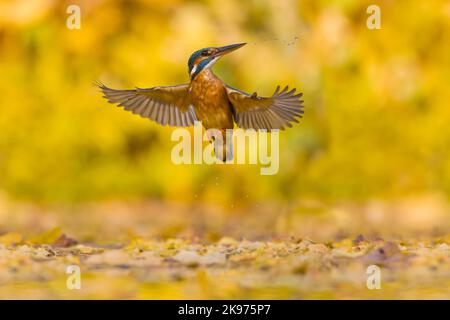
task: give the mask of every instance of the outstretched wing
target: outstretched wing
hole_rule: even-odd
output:
[[[280,92],[280,86],[277,87],[272,97],[258,97],[256,92],[251,95],[237,89],[227,86],[227,93],[235,112],[235,121],[240,128],[249,129],[283,129],[286,127],[292,127],[292,122],[298,123],[298,118],[302,118],[303,110],[302,100],[300,100],[302,93],[295,94],[296,89],[289,90],[287,86]]]
[[[173,86],[146,88],[138,88],[130,90],[117,90],[106,87],[105,84],[97,83],[104,96],[110,103],[114,103],[133,113],[152,120],[162,125],[177,126],[185,127],[193,125],[197,118],[193,106],[189,103],[188,84]]]

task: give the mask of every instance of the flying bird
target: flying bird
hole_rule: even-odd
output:
[[[288,85],[281,91],[279,85],[271,97],[259,97],[256,92],[250,94],[227,85],[212,72],[211,68],[221,57],[245,45],[247,43],[241,43],[220,47],[209,47],[195,51],[188,60],[188,67],[190,79],[190,83],[173,86],[163,86],[148,88],[137,88],[129,90],[118,90],[109,88],[100,82],[98,85],[107,100],[127,110],[165,126],[185,127],[193,125],[195,121],[200,121],[205,129],[215,129],[220,130],[221,135],[211,136],[209,141],[215,144],[215,156],[222,161],[231,160],[233,156],[233,146],[232,137],[226,135],[226,129],[234,129],[234,122],[239,128],[248,129],[263,130],[284,129],[297,122],[304,112],[301,97],[303,93],[296,93],[296,89],[289,90]]]

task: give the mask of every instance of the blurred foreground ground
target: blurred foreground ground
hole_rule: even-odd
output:
[[[332,206],[310,200],[278,207],[274,204],[255,204],[249,207],[231,208],[170,204],[153,201],[131,203],[117,202],[64,206],[40,207],[36,205],[11,203],[3,199],[0,206],[0,226],[8,225],[8,230],[0,230],[0,298],[53,298],[182,299],[255,298],[295,299],[424,298],[450,299],[450,237],[447,204],[437,196],[428,196],[393,202],[374,202],[358,205],[341,204]],[[81,290],[66,289],[66,267],[78,264],[81,268]],[[369,290],[366,286],[367,276],[366,267],[373,264],[381,266],[381,290]]]

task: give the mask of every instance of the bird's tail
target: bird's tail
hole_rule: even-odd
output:
[[[213,140],[214,145],[215,155],[217,159],[224,162],[229,161],[233,159],[233,140],[232,131],[231,130],[221,129],[220,132],[222,133],[214,136],[214,142]]]

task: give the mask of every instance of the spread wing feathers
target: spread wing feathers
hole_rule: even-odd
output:
[[[289,90],[288,85],[280,92],[280,85],[276,89],[272,97],[258,97],[256,92],[251,95],[237,89],[227,86],[227,93],[235,112],[235,121],[240,128],[249,129],[279,129],[283,130],[286,127],[292,127],[292,122],[298,123],[298,119],[302,118],[303,110],[302,100],[300,100],[302,93],[295,94],[296,89]]]
[[[193,125],[197,118],[193,106],[189,104],[188,91],[189,86],[187,84],[175,86],[171,86],[147,88],[138,88],[130,90],[117,90],[109,88],[101,83],[96,83],[106,98],[110,103],[114,103],[133,113],[152,120],[162,125],[177,126],[184,127]]]

